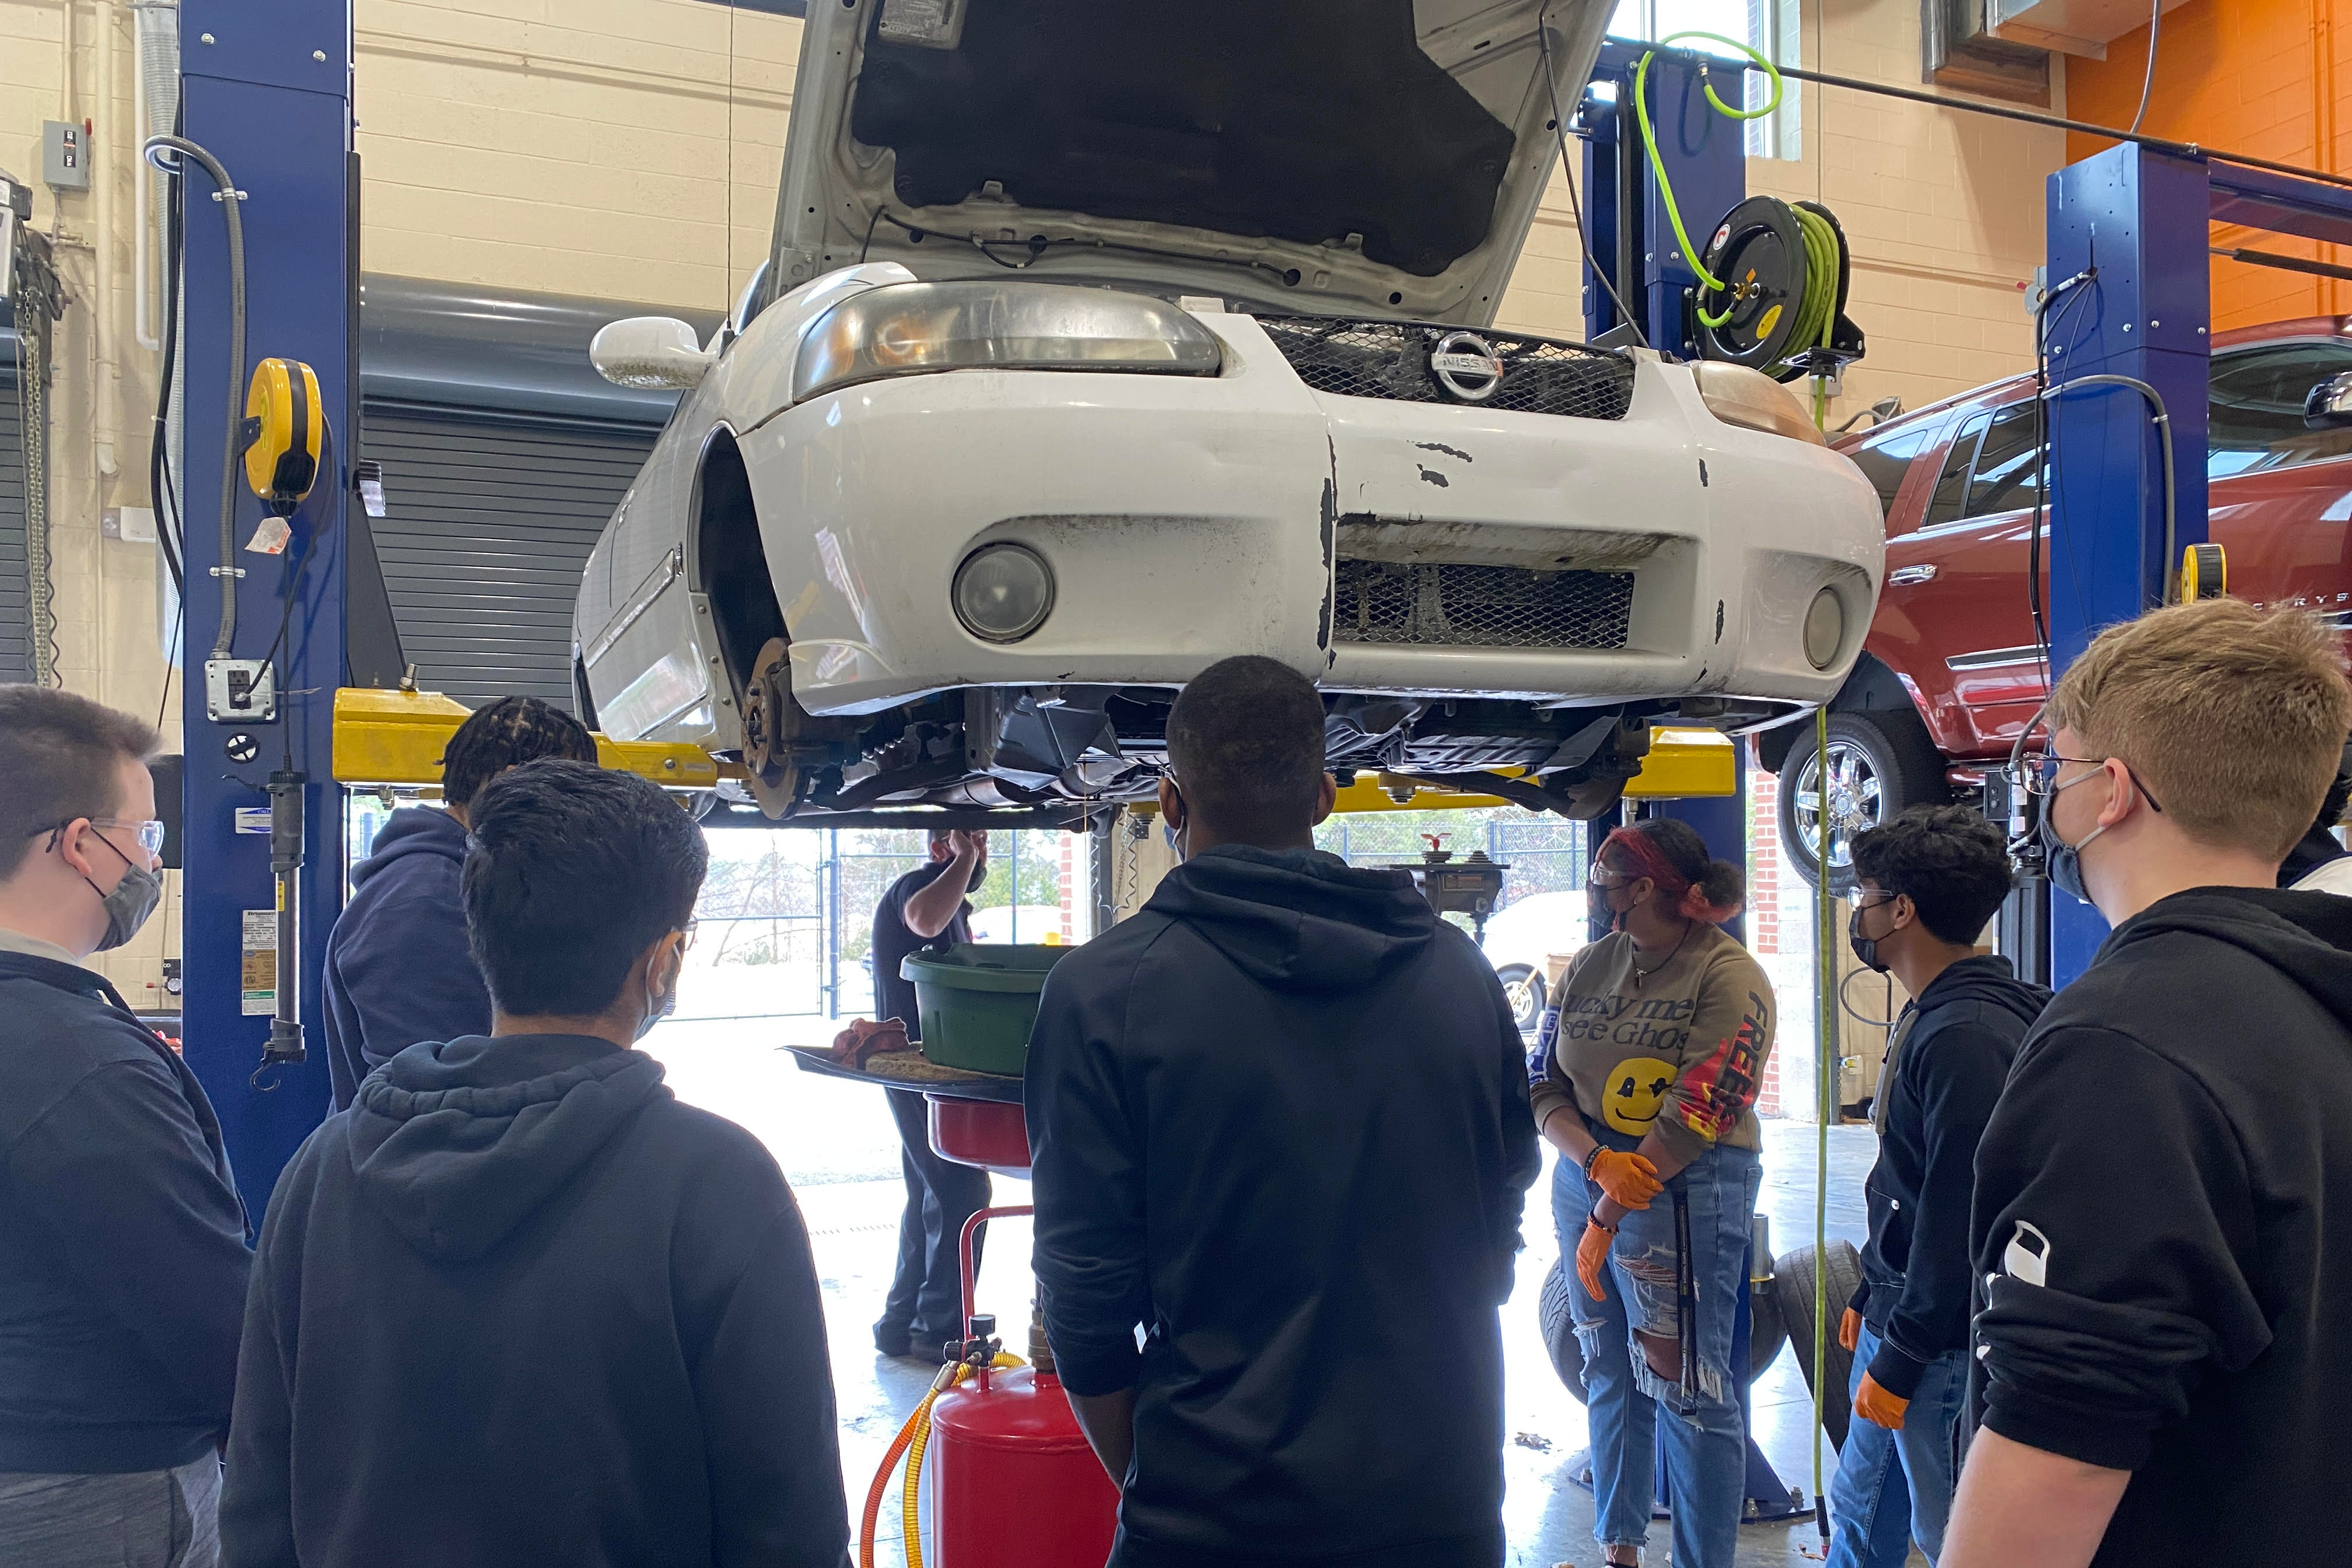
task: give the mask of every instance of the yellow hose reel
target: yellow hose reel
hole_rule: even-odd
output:
[[[2178,602],[2183,604],[2224,596],[2227,592],[2227,575],[2225,553],[2222,546],[2212,542],[2189,546],[2184,552],[2179,582]]]
[[[243,458],[247,483],[271,515],[289,517],[314,486],[320,468],[325,424],[318,378],[310,366],[301,362],[274,357],[261,360],[251,376],[243,428],[247,442]]]

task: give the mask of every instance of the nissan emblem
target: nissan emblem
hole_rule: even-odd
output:
[[[1505,367],[1488,342],[1469,331],[1449,332],[1434,342],[1428,363],[1436,380],[1451,395],[1465,401],[1484,401],[1499,388]]]

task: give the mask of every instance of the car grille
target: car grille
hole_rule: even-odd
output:
[[[1631,361],[1615,353],[1567,343],[1493,332],[1475,333],[1505,365],[1499,386],[1486,399],[1461,399],[1444,388],[1428,364],[1433,347],[1456,329],[1410,323],[1353,321],[1318,318],[1258,317],[1258,322],[1298,374],[1314,391],[1340,395],[1444,404],[1607,420],[1623,419],[1630,406],[1635,374]]]
[[[1581,570],[1539,572],[1522,567],[1454,563],[1404,563],[1343,558],[1337,563],[1333,638],[1344,643],[1444,647],[1615,649],[1626,647],[1634,584],[1633,574]]]

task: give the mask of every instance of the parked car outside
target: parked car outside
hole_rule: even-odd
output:
[[[1884,508],[1887,540],[1885,586],[1860,658],[1831,703],[1829,800],[1832,889],[1850,889],[1852,837],[1914,804],[1941,802],[2005,760],[2047,696],[2046,658],[2035,633],[2026,576],[2035,497],[2045,469],[2036,445],[2033,379],[2014,377],[1902,416],[1839,444],[1874,485]],[[2305,427],[2305,401],[2316,385],[2352,369],[2352,319],[2313,318],[2216,333],[2211,356],[2208,458],[2210,539],[2226,548],[2230,592],[2260,605],[2305,605],[2352,629],[2352,555],[2346,550],[2352,489],[2352,431]],[[1780,774],[1779,824],[1784,856],[1808,881],[1817,881],[1818,757],[1811,723],[1796,721],[1755,735],[1755,761]],[[2045,502],[2041,593],[2051,591]]]
[[[1550,960],[1572,957],[1587,941],[1588,900],[1583,891],[1529,893],[1506,906],[1488,920],[1481,946],[1504,984],[1521,1034],[1534,1034],[1548,998],[1546,975]]]
[[[976,910],[970,920],[973,939],[978,943],[1021,943],[1026,945],[1062,942],[1064,913],[1057,906],[1024,904],[997,906]]]
[[[1281,5],[1224,10],[1212,27],[1185,9],[971,5],[809,9],[769,260],[711,343],[661,318],[609,324],[591,353],[622,383],[689,389],[588,561],[573,619],[580,705],[613,737],[692,742],[745,764],[745,793],[772,816],[832,822],[910,805],[996,811],[1004,824],[1059,825],[1155,787],[1173,693],[1207,664],[1245,651],[1282,659],[1326,690],[1333,766],[1481,782],[1526,804],[1590,817],[1613,805],[1656,721],[1746,729],[1820,702],[1844,680],[1875,603],[1885,544],[1868,484],[1760,373],[1500,331],[1490,325],[1562,149],[1553,107],[1579,100],[1613,7],[1603,0],[1506,0],[1476,12],[1375,0],[1361,16]]]

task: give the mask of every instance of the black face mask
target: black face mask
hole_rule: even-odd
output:
[[[1858,963],[1874,973],[1885,973],[1890,966],[1879,959],[1877,950],[1880,939],[1867,937],[1862,934],[1860,921],[1864,908],[1857,906],[1851,914],[1849,923],[1849,946]],[[1882,907],[1874,903],[1871,908]]]
[[[1597,942],[1605,936],[1622,929],[1624,912],[1617,910],[1610,903],[1610,895],[1618,889],[1588,881],[1588,940]]]

